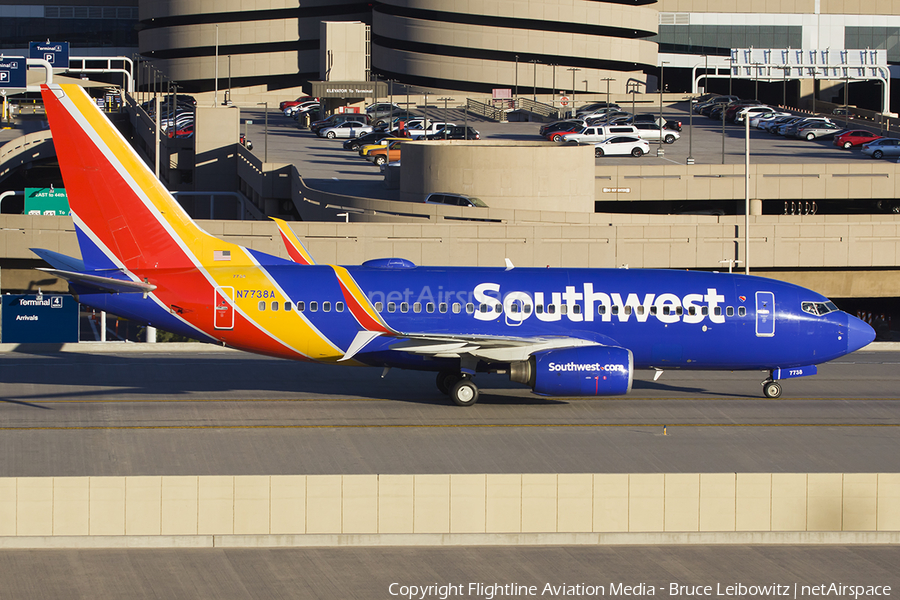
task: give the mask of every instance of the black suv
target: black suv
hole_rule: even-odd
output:
[[[453,125],[442,129],[438,132],[425,136],[426,140],[480,140],[480,133],[471,127]]]

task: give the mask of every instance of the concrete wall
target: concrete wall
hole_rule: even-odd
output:
[[[767,0],[659,0],[657,7],[660,12],[704,12],[729,13],[815,14],[816,0],[781,0],[774,2]],[[895,9],[895,3],[885,0],[876,1],[870,0],[821,0],[820,14],[846,14],[877,15],[892,14]]]
[[[361,22],[349,22],[323,21],[320,25],[320,46],[319,77],[321,81],[356,81],[360,82],[368,80],[368,54],[366,29],[367,25]]]
[[[900,531],[900,473],[699,473],[674,474],[648,473],[644,474],[512,474],[172,476],[0,478],[0,536],[184,536],[207,535],[539,533],[590,532],[893,532]]]
[[[369,259],[396,256],[424,265],[473,266],[502,266],[507,256],[518,266],[668,268],[728,269],[720,260],[743,257],[743,218],[687,215],[673,217],[599,214],[585,215],[536,211],[504,211],[519,224],[444,221],[400,224],[296,222],[290,225],[320,263],[357,265]],[[751,218],[751,272],[804,285],[832,297],[900,297],[900,216],[886,215],[836,216],[760,216]],[[4,259],[33,259],[32,246],[79,256],[72,221],[64,217],[0,215],[0,256]],[[218,237],[284,258],[288,258],[274,223],[254,221],[199,221],[201,227]],[[35,289],[39,280],[45,291],[54,290],[51,278],[39,272],[20,268],[3,270],[3,289]]]
[[[750,164],[750,197],[766,200],[801,200],[805,201],[838,200],[892,199],[900,197],[900,163],[885,161],[859,161],[850,163]],[[596,166],[594,171],[596,180],[596,200],[607,201],[619,200],[630,202],[642,201],[727,200],[744,200],[744,164],[724,165],[672,165],[663,166],[649,165]],[[628,193],[606,193],[603,188],[630,188]]]
[[[593,147],[560,145],[549,142],[505,142],[499,144],[488,141],[405,142],[400,173],[400,199],[409,202],[422,202],[427,194],[434,192],[453,192],[479,197],[491,207],[501,209],[538,211],[547,207],[566,212],[589,213],[594,212],[595,182],[593,175],[594,158]]]

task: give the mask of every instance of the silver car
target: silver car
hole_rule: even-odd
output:
[[[883,157],[900,157],[900,139],[892,138],[882,138],[863,145],[861,149],[863,154],[871,156],[872,158],[879,159]]]
[[[797,130],[796,137],[810,141],[832,137],[845,129],[833,123],[822,122],[803,126]]]

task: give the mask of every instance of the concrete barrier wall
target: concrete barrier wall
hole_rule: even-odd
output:
[[[544,533],[639,532],[900,532],[900,473],[742,473],[644,474],[488,474],[72,477],[0,479],[0,536],[169,536],[206,535]]]

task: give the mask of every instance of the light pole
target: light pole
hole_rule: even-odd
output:
[[[518,94],[517,90],[518,86],[518,53],[515,56],[515,66],[514,89],[514,103],[517,99]]]
[[[556,90],[555,80],[556,76],[556,68],[558,65],[552,62],[550,65],[552,69],[552,78],[551,93],[552,105],[555,107],[556,98],[555,100]]]
[[[725,126],[724,107],[721,115],[722,125],[722,164],[725,165],[725,142],[726,138],[725,133]],[[732,80],[733,64],[735,60],[733,57],[729,56],[725,60],[729,61],[729,96],[732,95]]]
[[[662,118],[663,105],[664,69],[664,65],[669,64],[668,61],[661,61],[660,64],[659,93],[659,122],[658,124],[660,129],[659,144],[657,151],[657,156],[664,156],[662,129],[663,127],[663,116]]]
[[[602,78],[601,81],[605,81],[607,83],[606,98],[606,102],[608,108],[610,104],[610,82],[616,80],[613,78]],[[633,111],[632,114],[633,116]]]
[[[695,99],[692,95],[689,99],[689,154],[686,160],[686,165],[692,165],[696,163],[692,154],[692,133],[693,129],[692,124],[693,114],[695,102]]]
[[[749,243],[750,239],[749,234],[750,195],[750,139],[749,118],[745,117],[744,121],[745,125],[745,227],[744,260],[745,274],[749,276]]]
[[[447,122],[448,117],[447,114],[448,108],[447,104],[449,101],[453,101],[455,99],[451,98],[444,97],[437,100],[442,101],[443,101],[445,110],[444,115],[445,122]],[[446,133],[446,128],[445,131]]]
[[[533,101],[536,102],[536,67],[539,61],[535,59],[529,61],[534,65],[533,70]]]
[[[846,68],[846,78],[844,94],[844,104],[845,128],[849,127],[849,68]]]
[[[568,68],[567,70],[572,71],[572,116],[574,117],[576,113],[575,100],[576,93],[575,84],[576,73],[580,71],[580,68]]]
[[[268,162],[267,158],[268,144],[267,142],[268,138],[268,101],[261,103],[257,103],[257,105],[264,105],[265,109],[264,118],[264,163]]]

